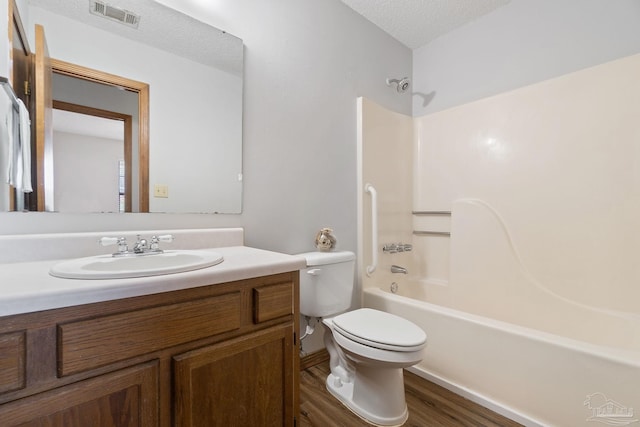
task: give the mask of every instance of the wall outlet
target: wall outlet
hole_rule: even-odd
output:
[[[154,197],[159,198],[168,198],[168,186],[164,185],[160,185],[156,184],[154,187]]]

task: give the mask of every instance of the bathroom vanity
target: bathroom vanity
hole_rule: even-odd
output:
[[[219,265],[189,272],[152,277],[111,280],[76,280],[51,277],[47,272],[54,262],[47,260],[0,265],[0,288],[20,307],[20,295],[27,297],[33,282],[39,280],[44,298],[33,296],[32,303],[38,310],[0,316],[0,418],[2,426],[173,426],[294,425],[298,416],[298,360],[299,272],[305,261],[296,257],[240,246],[215,248],[225,259]],[[24,283],[25,290],[11,293],[7,280]],[[0,313],[12,310],[0,299]],[[64,295],[73,305],[63,306]],[[48,304],[60,305],[40,309]]]

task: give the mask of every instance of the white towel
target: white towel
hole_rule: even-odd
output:
[[[0,129],[0,136],[3,145],[3,149],[6,153],[6,160],[4,164],[5,174],[6,175],[5,180],[7,184],[11,184],[13,181],[12,176],[14,160],[13,137],[13,128],[14,108],[12,103],[8,100],[7,108],[4,116],[2,119],[2,125]]]
[[[12,120],[7,120],[7,124],[9,139],[9,149],[7,177],[7,183],[15,187],[18,192],[29,193],[33,191],[31,181],[31,138],[29,113],[22,100],[18,99],[18,111],[13,110],[13,115]]]
[[[20,99],[18,99],[19,109],[20,135],[20,142],[22,161],[22,180],[21,191],[25,193],[33,192],[31,180],[31,123],[28,109]]]

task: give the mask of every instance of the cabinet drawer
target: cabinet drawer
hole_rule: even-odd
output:
[[[239,328],[241,321],[241,292],[227,294],[191,301],[78,321],[58,325],[58,374],[63,376],[102,366],[110,363],[211,336]]]
[[[264,286],[253,289],[254,315],[254,323],[260,323],[280,317],[293,314],[293,284],[289,282]]]
[[[25,369],[24,371],[26,350],[25,345],[25,336],[24,332],[14,332],[0,335],[0,393],[24,388],[25,384]]]

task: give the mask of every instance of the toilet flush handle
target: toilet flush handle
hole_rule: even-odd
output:
[[[314,276],[319,276],[322,270],[319,268],[314,268],[316,269],[311,269],[307,271],[307,274]]]

